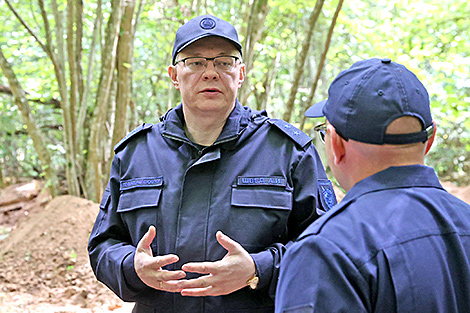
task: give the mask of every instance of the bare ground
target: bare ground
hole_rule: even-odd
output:
[[[104,286],[96,280],[88,263],[87,246],[88,237],[99,209],[98,204],[84,199],[71,196],[62,196],[52,199],[44,192],[40,183],[34,181],[27,184],[12,186],[2,191],[0,195],[0,231],[5,238],[0,243],[0,308],[2,313],[49,312],[63,313],[70,312],[131,312],[132,305],[124,303]]]

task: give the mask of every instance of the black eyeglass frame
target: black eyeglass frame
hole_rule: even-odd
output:
[[[320,139],[322,143],[325,143],[325,138],[327,126],[326,122],[324,122],[314,127],[314,131],[318,132],[320,136]],[[347,141],[350,139],[342,135],[336,128],[335,130],[336,132],[343,140]]]
[[[184,58],[175,62],[174,65],[175,66],[178,64],[183,62],[186,67],[185,61],[189,59],[205,59],[207,63],[206,63],[205,67],[207,68],[207,65],[209,61],[212,61],[214,63],[214,67],[216,67],[214,61],[215,59],[223,57],[227,57],[234,58],[235,60],[234,65],[239,59],[241,62],[241,58],[236,56],[226,55],[219,55],[221,56],[212,57],[212,58],[193,56],[195,57],[190,57]]]
[[[325,138],[326,130],[327,126],[326,123],[322,123],[314,127],[314,131],[318,132],[320,139],[322,143],[325,143]]]

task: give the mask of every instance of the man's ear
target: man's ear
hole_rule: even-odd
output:
[[[179,89],[179,83],[178,79],[176,66],[170,65],[168,69],[168,73],[171,80],[176,89]]]
[[[434,120],[433,123],[433,133],[431,137],[432,138],[429,138],[426,144],[425,156],[428,153],[434,141],[437,129],[437,124]]]
[[[243,82],[244,82],[246,71],[245,73],[246,69],[246,68],[245,64],[242,63],[240,67],[239,77],[238,88],[241,88]]]
[[[344,159],[346,151],[345,146],[345,140],[340,136],[339,136],[334,127],[330,124],[328,124],[327,127],[327,131],[329,134],[330,138],[331,152],[332,150],[334,164],[337,165]]]

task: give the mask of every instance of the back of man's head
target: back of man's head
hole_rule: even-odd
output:
[[[309,117],[320,117],[325,116],[334,129],[334,134],[330,130],[331,140],[328,141],[327,154],[332,172],[346,191],[359,181],[375,173],[392,166],[400,166],[424,163],[425,150],[431,146],[433,136],[434,126],[431,114],[428,94],[425,88],[415,75],[405,67],[388,59],[371,59],[357,62],[348,69],[340,73],[330,85],[328,100],[317,103],[306,111],[305,115]]]
[[[340,134],[346,138],[365,143],[377,145],[389,144],[400,145],[427,141],[433,135],[433,122],[430,109],[428,93],[426,89],[414,74],[405,67],[388,59],[370,59],[355,63],[348,69],[340,73],[332,83],[330,87],[328,100],[317,103],[306,111],[305,115],[309,117],[318,117],[325,116]],[[395,130],[387,129],[392,122],[402,117],[415,117],[421,124],[421,128],[410,132],[403,132],[403,129]]]

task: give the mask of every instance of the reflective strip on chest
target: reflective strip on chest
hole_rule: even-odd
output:
[[[147,178],[138,178],[120,181],[120,190],[125,190],[133,188],[146,187],[159,187],[163,185],[163,176],[159,176],[161,177]]]
[[[268,186],[280,186],[285,187],[286,185],[286,179],[282,177],[278,176],[259,176],[255,177],[239,176],[238,178],[237,185],[242,186],[261,186],[259,185]]]

